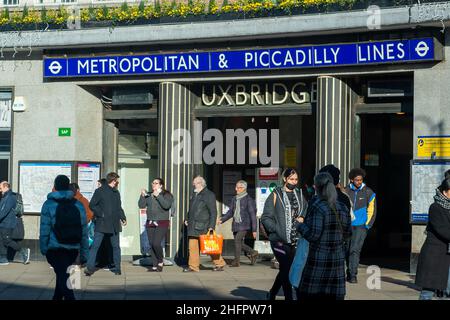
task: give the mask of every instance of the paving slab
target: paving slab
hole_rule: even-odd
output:
[[[117,276],[106,270],[98,270],[91,278],[81,274],[80,282],[81,290],[75,290],[76,299],[93,300],[187,300],[256,299],[265,300],[267,291],[272,285],[279,270],[272,269],[268,263],[258,263],[253,266],[242,263],[240,268],[226,267],[224,272],[213,272],[209,270],[202,270],[198,273],[183,273],[181,267],[175,266],[165,268],[162,273],[148,273],[146,268],[133,266],[125,261],[122,266],[122,276]],[[33,262],[28,265],[18,264],[12,264],[0,267],[0,300],[48,300],[52,298],[55,282],[55,275],[46,262]],[[346,300],[417,300],[419,293],[411,276],[407,273],[390,269],[381,269],[381,289],[371,290],[366,286],[369,275],[365,274],[366,266],[361,266],[358,278],[358,284],[348,284]],[[276,299],[284,299],[281,290]],[[207,261],[207,257],[201,259],[206,260],[205,266],[212,267]]]

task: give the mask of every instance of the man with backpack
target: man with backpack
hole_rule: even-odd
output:
[[[75,300],[74,292],[68,282],[70,272],[69,267],[73,265],[79,253],[80,255],[80,264],[86,263],[88,256],[88,234],[86,214],[83,205],[75,199],[73,192],[69,190],[70,179],[64,175],[58,175],[54,182],[53,192],[49,193],[41,211],[40,234],[40,249],[42,254],[46,256],[48,262],[53,268],[56,275],[56,283],[53,300]]]
[[[13,233],[17,225],[18,216],[20,216],[23,212],[23,206],[21,201],[19,201],[19,206],[17,199],[21,199],[20,195],[13,193],[10,189],[10,184],[6,181],[0,182],[0,190],[2,194],[2,198],[0,201],[0,265],[8,265],[9,263],[7,256],[7,248],[9,247],[16,251],[19,251],[22,257],[24,264],[28,264],[30,256],[30,248],[22,248],[17,242],[13,240]]]

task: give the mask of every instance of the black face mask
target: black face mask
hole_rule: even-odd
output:
[[[296,187],[297,186],[289,183],[287,183],[286,186],[289,190],[294,190]]]

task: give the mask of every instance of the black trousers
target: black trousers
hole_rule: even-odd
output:
[[[284,244],[280,242],[271,242],[271,246],[274,254],[276,258],[279,263],[279,271],[276,277],[273,285],[270,291],[270,299],[274,300],[280,288],[282,287],[285,295],[285,300],[293,300],[292,290],[292,286],[289,280],[289,272],[295,256],[295,247],[288,244]]]
[[[242,249],[247,255],[251,255],[254,251],[251,247],[244,243],[244,239],[248,231],[240,231],[234,233],[235,256],[235,261],[239,262]]]
[[[161,245],[162,240],[163,240],[167,233],[168,229],[167,227],[162,227],[159,226],[155,227],[148,227],[147,230],[148,239],[149,239],[151,257],[154,268],[155,267],[159,264],[163,264],[163,260],[164,256],[163,249]]]
[[[68,285],[68,281],[69,277],[68,268],[73,265],[78,255],[78,250],[57,249],[59,250],[48,250],[46,256],[47,260],[52,267],[56,275],[56,284],[54,293],[53,300],[75,300],[74,292]]]
[[[12,232],[13,234],[14,229],[4,228],[0,228],[0,256],[4,256],[6,258],[8,250],[6,249],[11,248],[16,251],[17,251],[21,250],[21,246],[15,241],[11,238]]]

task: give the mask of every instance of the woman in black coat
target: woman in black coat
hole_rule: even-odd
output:
[[[432,300],[435,290],[445,290],[450,294],[450,253],[449,254],[450,244],[450,179],[445,179],[437,190],[434,198],[435,202],[429,207],[429,218],[426,230],[427,232],[427,237],[420,253],[418,263],[415,283],[422,288],[419,300]]]
[[[285,297],[285,300],[293,300],[292,291],[292,286],[289,280],[289,272],[294,259],[296,248],[296,244],[299,237],[297,230],[298,223],[297,218],[305,215],[307,208],[307,203],[301,191],[297,187],[299,180],[299,175],[295,169],[289,168],[283,172],[283,187],[278,187],[270,194],[265,203],[261,220],[270,240],[272,250],[279,264],[279,271],[272,287],[268,293],[267,300],[275,300],[278,291],[282,286]]]

